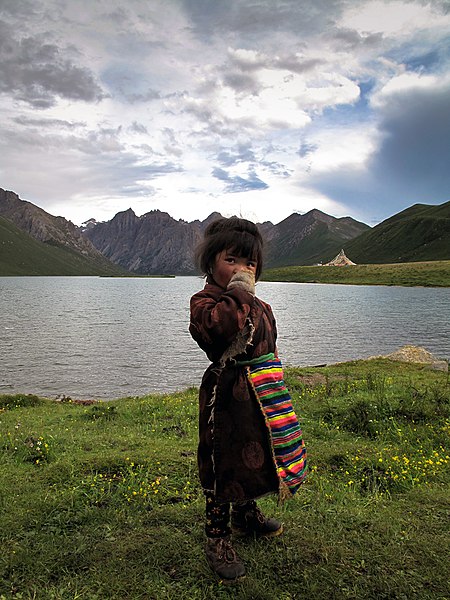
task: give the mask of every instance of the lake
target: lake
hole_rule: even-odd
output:
[[[209,362],[188,334],[190,296],[205,285],[200,277],[150,278],[49,277],[2,277],[0,283],[0,393],[33,393],[49,397],[64,395],[77,399],[110,399],[128,396],[139,396],[152,392],[170,392],[198,384]],[[259,282],[256,287],[258,296],[271,304],[277,320],[279,353],[285,365],[305,366],[337,362],[389,353],[406,344],[422,346],[440,358],[450,358],[450,288],[416,288]]]

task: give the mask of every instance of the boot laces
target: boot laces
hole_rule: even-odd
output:
[[[261,525],[265,524],[266,520],[266,518],[258,506],[257,506],[252,510],[253,514],[252,514]]]
[[[220,560],[224,560],[225,562],[230,563],[236,562],[237,556],[235,551],[228,539],[220,539],[217,545],[217,553]]]
[[[248,524],[255,523],[259,523],[260,525],[264,525],[267,519],[255,502],[255,505],[251,506],[243,515],[244,522]]]

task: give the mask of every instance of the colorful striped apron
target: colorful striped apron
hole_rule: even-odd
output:
[[[292,495],[296,492],[306,476],[307,467],[306,462],[306,449],[302,437],[302,432],[292,405],[290,394],[284,382],[282,365],[280,360],[272,353],[261,356],[249,361],[239,361],[237,365],[246,366],[249,379],[259,400],[271,433],[273,449],[278,475],[281,481],[289,490]]]

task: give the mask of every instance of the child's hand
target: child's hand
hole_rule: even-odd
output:
[[[253,271],[249,269],[244,268],[233,275],[228,284],[227,289],[233,289],[239,288],[244,290],[254,295],[255,293],[255,275]]]

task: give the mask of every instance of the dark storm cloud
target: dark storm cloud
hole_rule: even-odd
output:
[[[329,27],[341,12],[342,0],[316,0],[312,2],[308,0],[261,0],[250,2],[243,0],[229,0],[225,2],[214,0],[183,0],[182,5],[192,21],[193,27],[199,36],[207,38],[215,34],[225,35],[230,32],[247,36],[247,40],[259,39],[270,32],[288,31],[294,33],[300,40],[302,31],[309,34],[320,31],[325,27]]]
[[[57,97],[92,102],[102,99],[103,93],[90,70],[76,65],[68,56],[69,51],[46,41],[43,36],[29,36],[21,38],[5,23],[0,21],[0,93],[11,94],[18,100],[26,102],[36,108],[47,108],[54,105]]]
[[[420,197],[437,202],[448,200],[450,195],[450,83],[444,86],[398,93],[391,96],[383,108],[380,129],[385,136],[369,167],[378,181],[384,181],[386,185],[393,184],[402,192],[415,199]]]
[[[372,33],[363,35],[354,29],[346,28],[337,28],[332,37],[346,47],[355,49],[360,46],[373,46],[381,43],[383,39],[383,33]]]
[[[375,215],[375,222],[416,202],[437,204],[450,200],[450,82],[440,87],[435,86],[424,89],[403,90],[392,94],[379,109],[379,130],[382,137],[378,147],[364,167],[343,168],[319,176],[312,174],[310,182],[314,188],[349,207],[355,214],[359,211]]]
[[[268,185],[258,178],[255,172],[251,169],[249,169],[249,176],[247,179],[239,176],[233,176],[223,169],[217,167],[212,170],[212,175],[216,178],[226,183],[225,191],[229,193],[243,192],[253,190],[258,190],[267,189]]]

